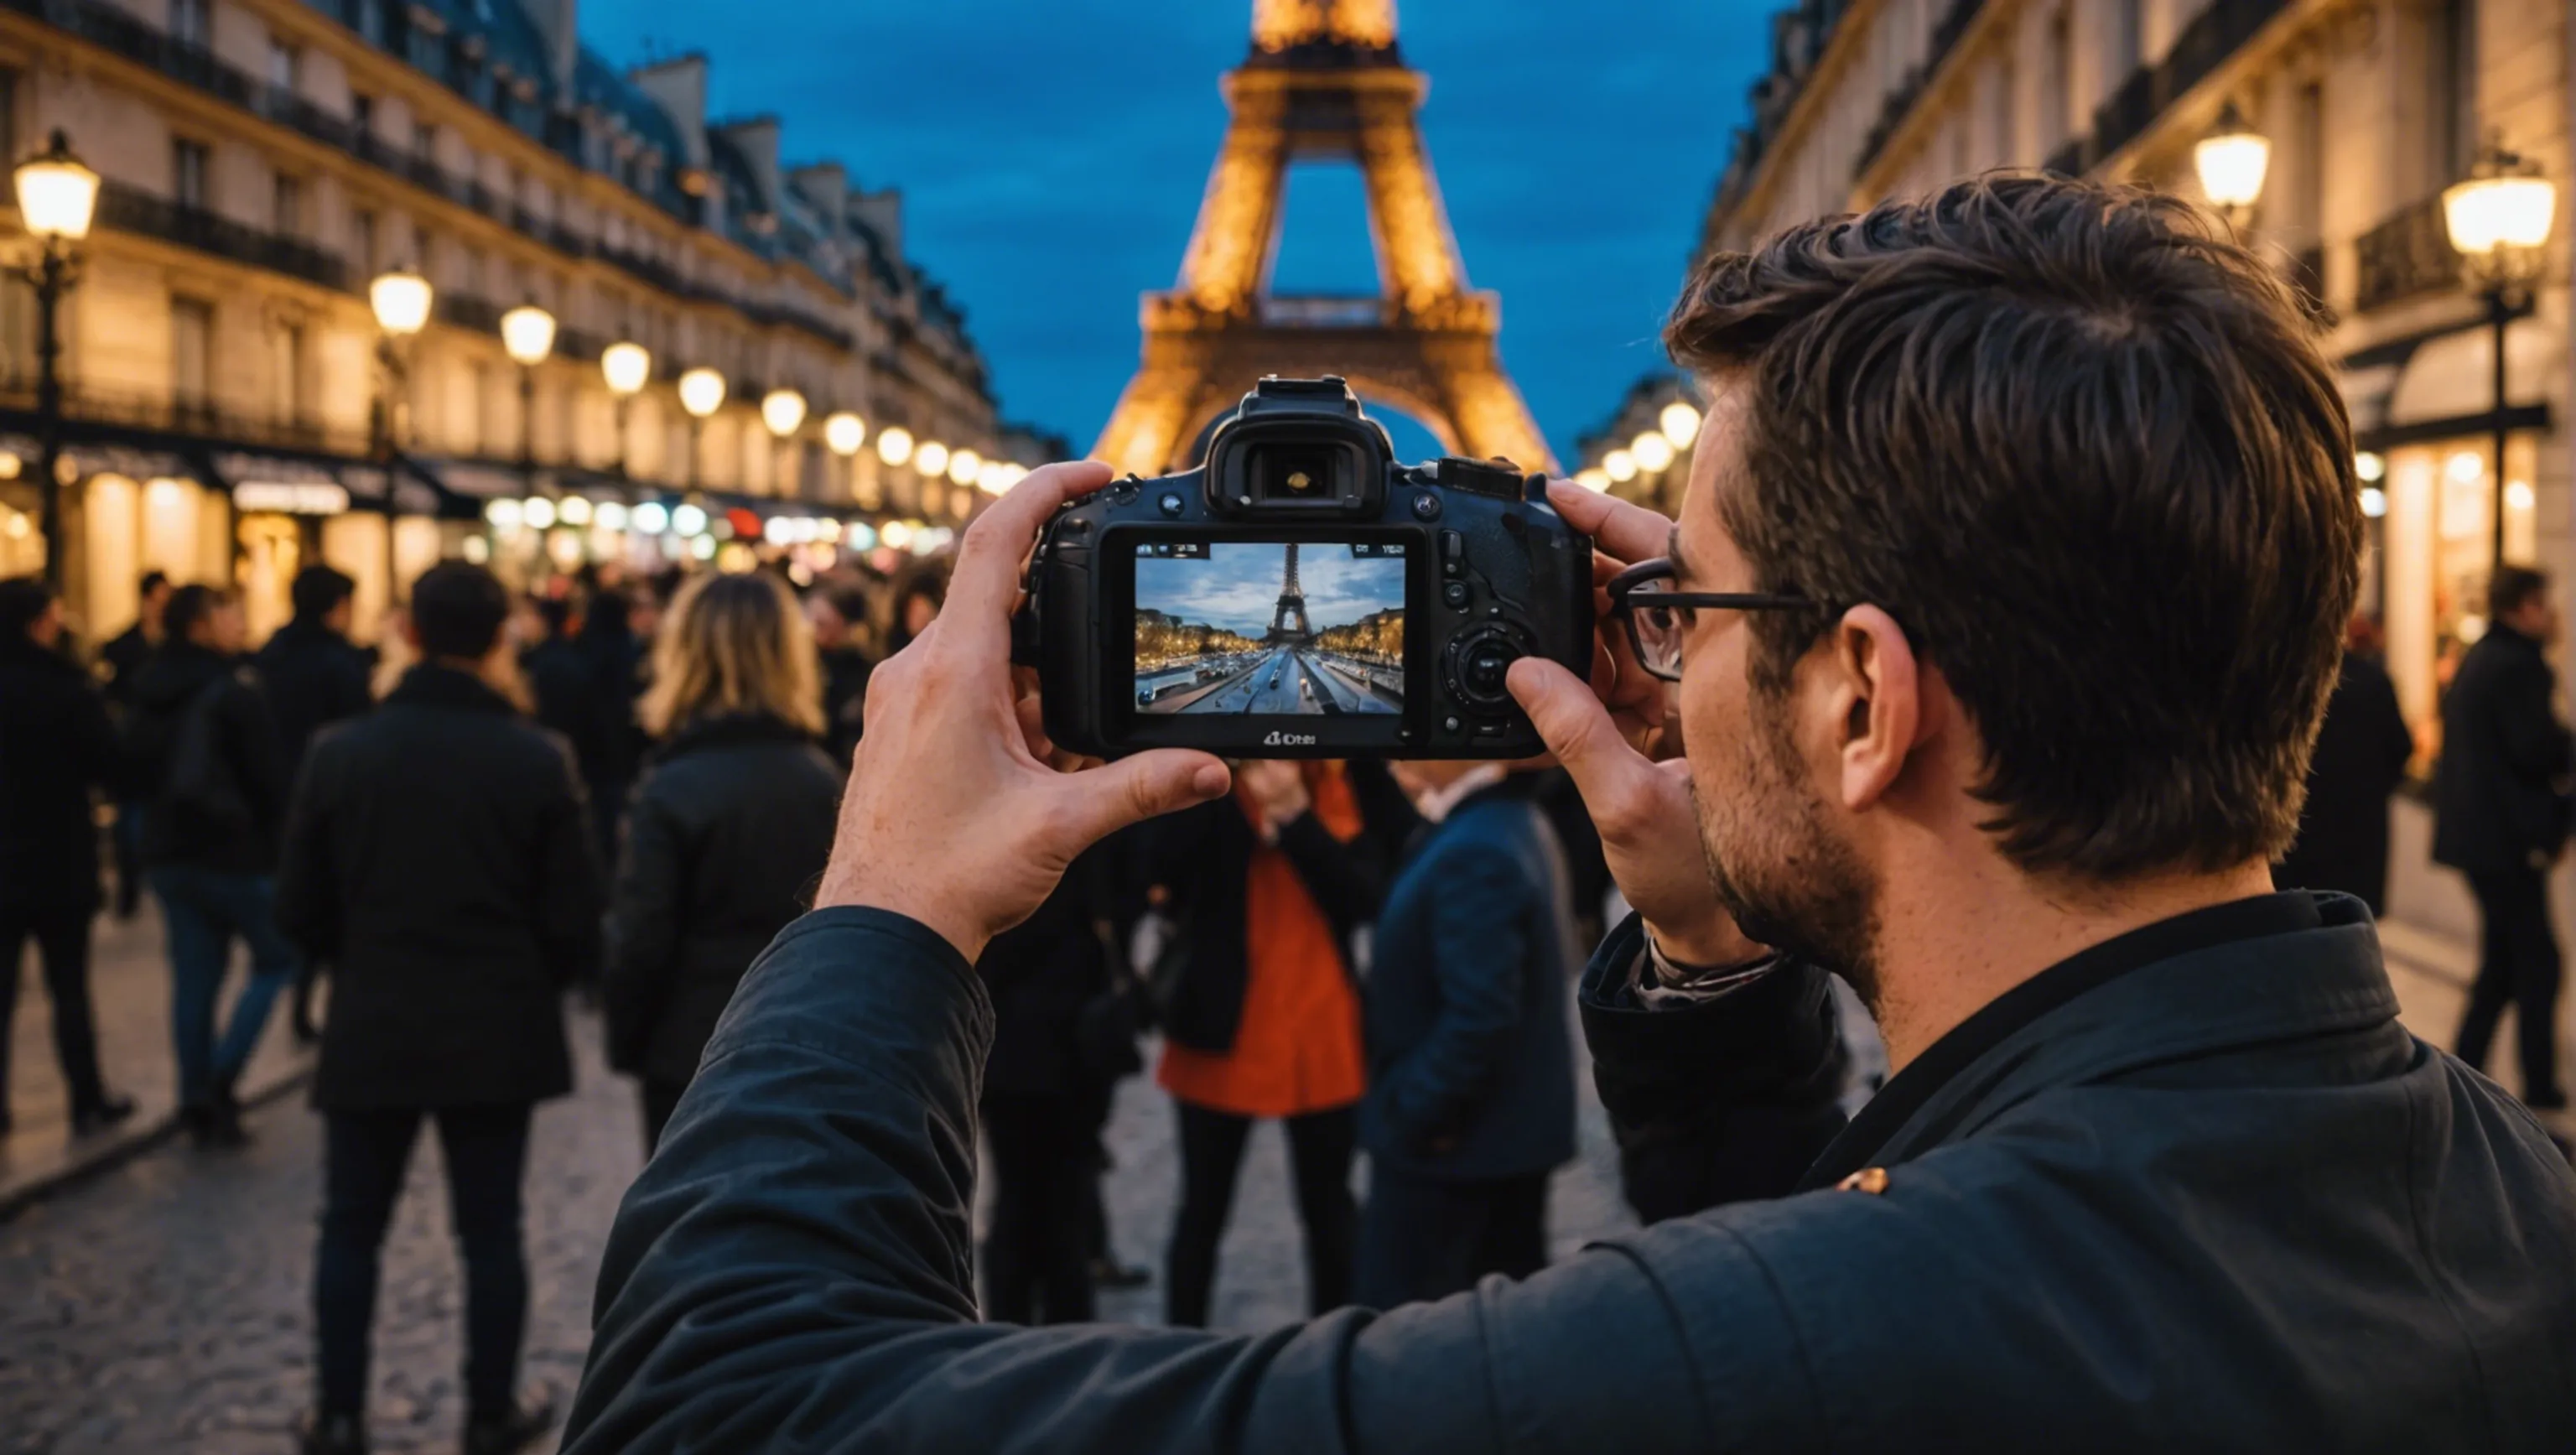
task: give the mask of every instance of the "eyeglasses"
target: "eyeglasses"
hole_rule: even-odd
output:
[[[1820,604],[1806,596],[1781,593],[1698,593],[1673,590],[1674,566],[1670,559],[1656,558],[1638,563],[1620,572],[1607,585],[1612,613],[1623,620],[1640,666],[1658,679],[1677,682],[1681,679],[1682,643],[1694,610],[1787,610],[1813,608]]]

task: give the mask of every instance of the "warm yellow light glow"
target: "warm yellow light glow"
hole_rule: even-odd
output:
[[[1701,412],[1688,401],[1676,400],[1666,405],[1659,415],[1659,426],[1666,440],[1678,450],[1689,448],[1696,440],[1703,423]]]
[[[914,438],[909,431],[900,426],[893,426],[881,431],[878,441],[878,451],[881,461],[891,467],[900,467],[912,458],[915,445]]]
[[[1650,473],[1661,472],[1672,464],[1676,455],[1671,443],[1659,431],[1649,431],[1638,434],[1631,443],[1630,450],[1641,470]]]
[[[2387,514],[2388,504],[2386,493],[2378,487],[2364,488],[2360,493],[2360,505],[2365,516],[2374,519],[2383,517]]]
[[[934,440],[919,444],[914,456],[914,464],[917,471],[926,478],[935,478],[945,473],[950,454],[948,448],[940,442]]]
[[[517,529],[523,524],[523,514],[519,501],[509,498],[498,498],[488,502],[484,511],[485,518],[492,527],[505,531]]]
[[[2247,125],[2232,102],[2225,107],[2215,128],[2194,145],[2194,165],[2204,196],[2217,207],[2233,210],[2251,208],[2260,197],[2267,175],[2271,143]]]
[[[770,518],[764,523],[763,536],[769,545],[782,547],[793,543],[796,537],[796,523],[792,518],[779,516]]]
[[[609,345],[602,353],[601,365],[605,383],[614,396],[629,398],[641,392],[649,381],[652,369],[652,354],[641,345],[628,340]]]
[[[2451,245],[2465,257],[2482,260],[2504,252],[2537,250],[2548,240],[2555,213],[2555,189],[2535,164],[2491,144],[2483,152],[2469,178],[2446,189],[2442,196],[2446,228]]]
[[[696,537],[706,533],[709,523],[708,513],[701,507],[691,503],[683,503],[670,512],[670,526],[672,531],[683,536]]]
[[[772,434],[782,439],[794,434],[801,425],[807,413],[807,402],[802,394],[791,388],[782,387],[770,391],[761,401],[761,414],[764,424]]]
[[[398,339],[415,335],[425,327],[431,313],[434,291],[426,278],[410,268],[397,268],[378,275],[370,284],[369,299],[372,312],[382,331]]]
[[[71,154],[63,130],[52,131],[47,150],[18,163],[14,173],[14,191],[26,231],[45,241],[79,242],[91,228],[100,187],[100,175]]]
[[[1396,34],[1395,0],[1255,0],[1253,32],[1254,43],[1263,51],[1276,52],[1301,44],[1339,42],[1378,48],[1393,45]]]
[[[2474,483],[2481,479],[2485,471],[2485,461],[2481,455],[2473,451],[2459,451],[2450,455],[2445,462],[2445,471],[2449,478],[2459,483],[2466,484]]]
[[[722,407],[726,394],[726,381],[723,375],[712,367],[700,366],[687,371],[678,379],[677,390],[683,409],[695,418],[705,419]]]
[[[2526,511],[2532,508],[2535,502],[2535,490],[2529,481],[2514,480],[2507,483],[2505,496],[2508,509]]]
[[[983,464],[981,456],[971,448],[960,448],[953,452],[949,460],[948,475],[952,482],[959,485],[974,484]]]
[[[909,545],[913,538],[914,528],[907,522],[898,520],[885,523],[880,532],[880,539],[884,545],[900,550]]]
[[[988,495],[999,495],[1007,492],[1007,467],[1003,461],[988,461],[983,463],[974,482],[976,489]]]
[[[846,457],[855,455],[865,442],[866,426],[860,415],[847,411],[840,411],[828,416],[824,423],[824,435],[827,446],[835,453]]]
[[[507,311],[500,319],[500,329],[506,352],[514,362],[531,367],[545,360],[551,353],[556,331],[556,321],[550,313],[533,303],[526,303]]]
[[[712,559],[717,550],[717,543],[711,536],[699,535],[693,538],[690,544],[689,551],[694,558],[702,562]]]
[[[574,495],[563,498],[557,505],[557,518],[565,525],[579,527],[588,525],[592,522],[594,513],[592,503],[585,497]]]
[[[595,526],[604,531],[622,533],[629,527],[630,514],[626,506],[616,500],[599,503],[594,513]]]
[[[580,536],[569,532],[558,532],[547,539],[546,552],[550,560],[561,570],[569,572],[581,565],[584,554],[584,547]]]
[[[1591,467],[1578,472],[1575,478],[1576,482],[1588,489],[1598,492],[1607,492],[1613,483],[1606,471],[1598,467]]]
[[[1613,449],[1602,457],[1600,467],[1614,483],[1625,483],[1635,478],[1639,472],[1639,464],[1631,452],[1625,449]]]
[[[2386,470],[2385,458],[2374,452],[2364,451],[2358,453],[2355,458],[2356,475],[2363,482],[2376,482],[2384,478]]]
[[[530,497],[522,503],[521,511],[523,520],[530,528],[543,531],[552,527],[557,519],[557,511],[553,502],[543,497]]]

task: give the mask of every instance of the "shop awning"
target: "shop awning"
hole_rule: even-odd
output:
[[[2557,326],[2539,317],[2524,317],[2509,323],[2506,333],[2507,394],[2500,420],[2492,375],[2495,341],[2491,326],[2475,321],[2370,349],[2345,359],[2338,375],[2359,447],[2376,451],[2415,442],[2491,432],[2500,423],[2509,430],[2545,430],[2552,427],[2546,384],[2565,358],[2566,338]]]

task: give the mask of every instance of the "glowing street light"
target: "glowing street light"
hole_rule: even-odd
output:
[[[88,235],[100,188],[100,175],[73,156],[63,129],[52,130],[46,150],[18,163],[12,177],[23,224],[39,242],[39,257],[18,272],[37,294],[40,312],[37,342],[38,378],[40,523],[45,545],[44,577],[48,586],[60,591],[68,552],[62,522],[59,468],[62,407],[58,313],[61,298],[76,285],[78,272],[72,248]]]
[[[889,467],[900,467],[913,457],[915,446],[914,436],[902,426],[891,426],[882,431],[878,438],[878,451],[881,461]]]
[[[806,417],[808,406],[803,395],[794,389],[782,387],[771,390],[761,401],[760,411],[764,426],[775,436],[782,439],[794,435]]]
[[[2267,177],[2271,142],[2248,125],[2232,100],[2224,106],[2216,126],[2195,144],[2193,161],[2204,196],[2229,217],[2231,224],[2241,228],[2259,199]]]
[[[2544,265],[2543,250],[2553,227],[2557,191],[2536,164],[2504,148],[2499,138],[2488,140],[2467,178],[2445,190],[2442,201],[2448,238],[2485,303],[2491,331],[2492,453],[2495,480],[2502,481],[2506,473],[2509,324],[2533,307],[2532,288]],[[2505,510],[2492,510],[2491,568],[2504,565]]]
[[[1670,441],[1658,431],[1645,431],[1637,435],[1630,445],[1630,452],[1641,471],[1648,473],[1658,473],[1670,467],[1677,455]]]
[[[845,458],[855,456],[866,440],[866,425],[861,416],[849,411],[837,411],[824,420],[824,437],[828,448]]]
[[[1677,450],[1689,448],[1693,445],[1702,428],[1703,418],[1699,410],[1688,401],[1676,400],[1663,407],[1658,422],[1662,435]]]

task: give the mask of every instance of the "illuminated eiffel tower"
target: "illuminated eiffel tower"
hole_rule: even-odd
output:
[[[1362,395],[1391,403],[1429,426],[1450,454],[1503,458],[1525,469],[1554,468],[1546,444],[1498,356],[1498,295],[1470,290],[1417,124],[1428,80],[1404,64],[1397,45],[1394,0],[1255,0],[1252,52],[1223,82],[1232,119],[1174,290],[1145,295],[1143,361],[1092,453],[1122,471],[1151,476],[1191,465],[1207,427],[1266,375],[1347,378]],[[1289,163],[1313,157],[1353,162],[1363,172],[1380,278],[1378,294],[1358,297],[1281,296],[1270,293]]]
[[[1270,641],[1302,644],[1313,636],[1299,577],[1297,543],[1285,544],[1285,568],[1282,589],[1269,635]]]

